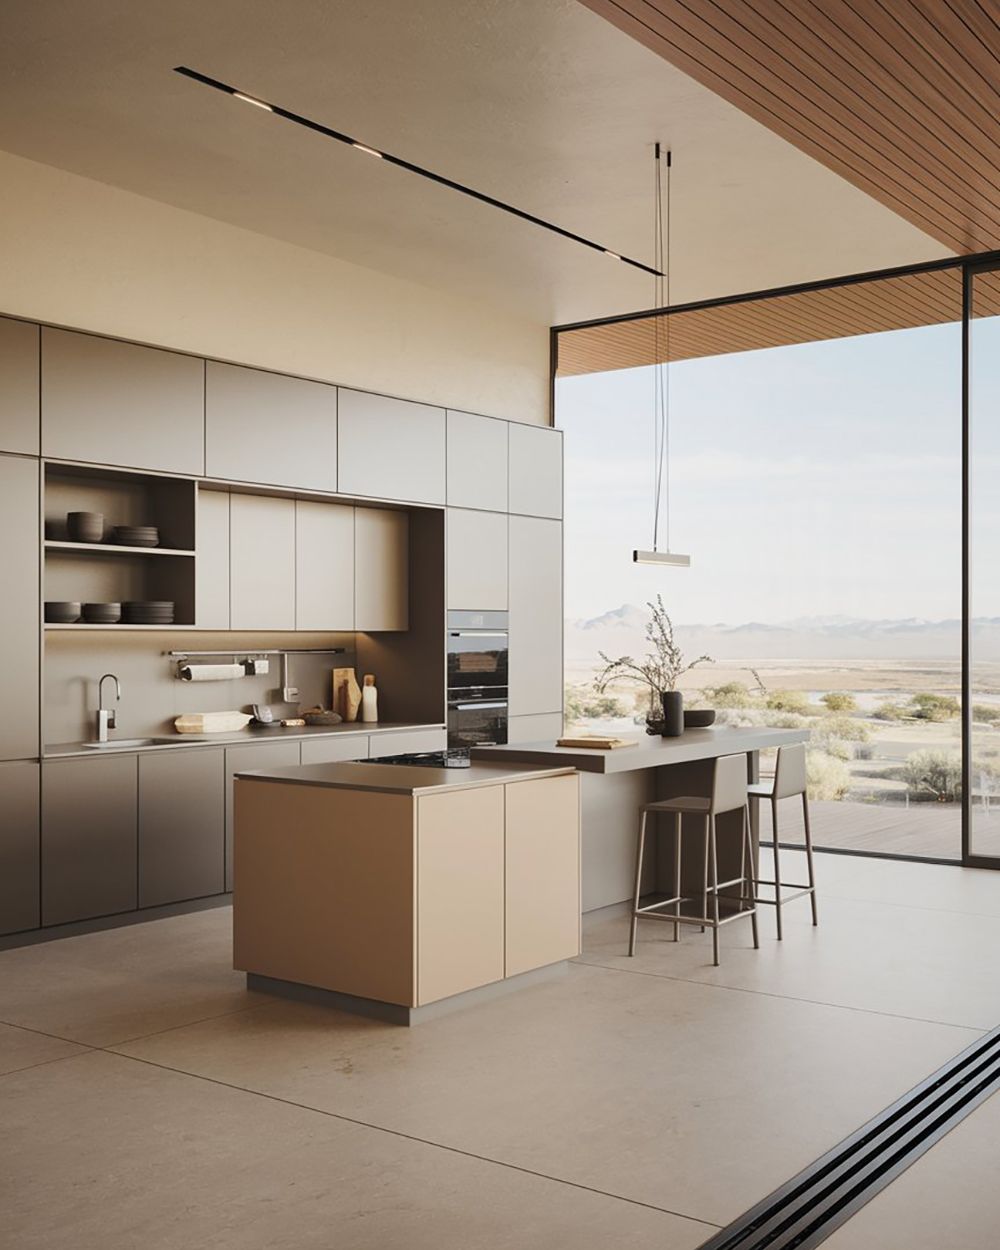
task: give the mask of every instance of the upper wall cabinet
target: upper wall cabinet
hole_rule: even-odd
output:
[[[296,500],[295,569],[296,629],[311,631],[349,631],[354,629],[355,525],[355,509],[351,506],[316,501]]]
[[[557,521],[533,517],[511,516],[509,522],[509,699],[511,717],[560,712],[563,706],[562,525]]]
[[[197,358],[95,336],[43,327],[41,334],[41,378],[42,454],[50,457],[193,475],[204,473],[204,361]]]
[[[340,493],[397,500],[443,504],[445,500],[446,424],[444,410],[424,405],[341,388],[339,395],[339,489]]]
[[[449,410],[447,414],[447,503],[451,506],[503,512],[508,511],[508,425],[506,421]]]
[[[355,629],[366,632],[407,630],[409,626],[409,515],[404,511],[360,507],[355,510]]]
[[[452,609],[505,611],[508,607],[508,516],[482,511],[449,508],[447,514],[447,608]]]
[[[197,499],[195,585],[195,624],[206,629],[228,630],[230,626],[230,494],[226,492],[198,487]]]
[[[261,370],[209,361],[206,368],[205,413],[206,476],[226,479],[329,491],[337,491],[337,387]]]
[[[295,630],[295,500],[234,493],[230,500],[230,588],[231,628],[235,630]]]
[[[509,428],[509,511],[520,515],[557,518],[562,517],[562,432],[550,428],[511,422]]]
[[[0,317],[0,450],[38,456],[40,448],[39,403],[39,346],[40,328],[34,324]]]

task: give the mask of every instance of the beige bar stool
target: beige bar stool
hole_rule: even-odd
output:
[[[776,769],[773,786],[765,783],[749,785],[748,790],[749,795],[770,800],[772,816],[774,881],[755,878],[754,886],[773,886],[775,894],[774,899],[757,897],[757,903],[776,906],[777,938],[782,939],[782,908],[785,903],[806,895],[810,895],[813,926],[818,924],[817,901],[807,791],[806,749],[804,743],[778,748]],[[800,796],[802,800],[805,844],[809,885],[802,885],[785,882],[781,880],[777,807],[779,799]],[[786,896],[781,895],[784,889],[796,891]]]
[[[743,754],[719,757],[714,761],[711,797],[680,797],[648,803],[642,807],[638,836],[635,879],[628,954],[634,956],[639,918],[665,920],[674,924],[674,941],[679,940],[679,924],[686,923],[711,928],[713,933],[713,964],[719,966],[719,930],[722,925],[744,917],[751,918],[754,948],[759,948],[757,918],[753,895],[753,855],[747,799],[746,758]],[[674,816],[675,843],[674,886],[677,896],[643,907],[639,906],[648,815],[671,812]],[[705,845],[701,916],[681,915],[682,904],[691,900],[681,895],[682,846],[684,834],[683,815],[702,815]],[[740,877],[726,881],[718,881],[716,818],[719,814],[741,810],[742,820]],[[740,885],[739,910],[720,919],[719,891],[736,885]],[[708,914],[708,897],[712,898],[712,916]],[[665,908],[674,908],[668,915]]]

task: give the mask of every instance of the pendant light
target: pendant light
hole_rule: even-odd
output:
[[[670,319],[669,314],[663,317],[654,314],[653,409],[653,465],[654,469],[652,550],[633,550],[634,563],[690,567],[690,555],[671,552],[669,537]],[[670,203],[671,151],[661,158],[661,146],[658,141],[655,145],[654,228],[654,309],[670,308]],[[663,508],[665,550],[659,550],[661,503]],[[665,328],[664,351],[660,350],[661,320]],[[666,169],[666,194],[664,198],[663,179],[664,164]]]

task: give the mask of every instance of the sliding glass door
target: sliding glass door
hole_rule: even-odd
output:
[[[967,379],[967,594],[966,639],[968,692],[965,725],[966,751],[966,860],[1000,867],[1000,267],[970,269],[967,279],[968,338]]]

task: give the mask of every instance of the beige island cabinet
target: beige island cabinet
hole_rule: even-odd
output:
[[[462,769],[339,762],[238,774],[235,783],[234,918],[234,967],[247,973],[249,988],[315,999],[395,1022],[408,1023],[555,971],[580,951],[580,778],[573,768],[478,764]]]

